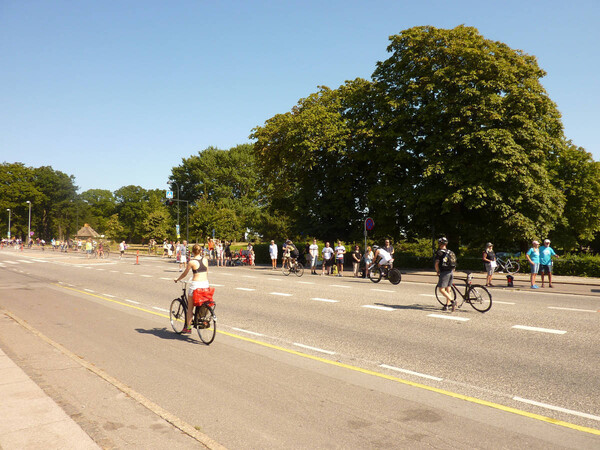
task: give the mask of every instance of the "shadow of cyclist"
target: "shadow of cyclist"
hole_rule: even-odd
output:
[[[164,328],[142,329],[138,327],[134,330],[141,334],[148,334],[153,335],[159,338],[167,340],[177,340],[186,341],[197,344],[202,343],[198,341],[191,338],[191,335],[178,334],[169,329],[162,327]]]

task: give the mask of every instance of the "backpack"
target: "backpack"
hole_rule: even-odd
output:
[[[444,255],[441,260],[440,268],[443,270],[450,270],[455,269],[457,264],[457,260],[456,256],[454,252],[448,249],[446,249]]]

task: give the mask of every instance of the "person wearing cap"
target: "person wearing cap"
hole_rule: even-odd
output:
[[[531,273],[530,277],[531,289],[537,289],[540,287],[535,283],[536,279],[536,276],[539,271],[540,259],[539,243],[536,239],[532,241],[532,246],[529,250],[526,255],[527,259],[530,264],[531,268]]]
[[[496,258],[495,254],[493,250],[493,245],[490,241],[486,244],[486,248],[483,253],[483,259],[486,271],[487,272],[486,285],[492,287],[492,279],[496,266]]]
[[[553,289],[552,278],[552,265],[553,267],[552,257],[555,256],[556,258],[560,258],[550,246],[550,240],[545,238],[544,242],[544,246],[540,248],[540,270],[542,282],[542,287],[544,287],[544,277],[546,273],[548,276],[549,287]]]
[[[437,287],[442,295],[446,298],[446,304],[443,308],[443,311],[447,311],[450,307],[452,312],[454,312],[456,307],[456,303],[452,297],[451,293],[453,281],[454,268],[444,264],[444,261],[449,259],[447,255],[451,252],[447,249],[448,239],[444,237],[438,238],[438,248],[435,259],[435,270],[438,276],[438,282]]]

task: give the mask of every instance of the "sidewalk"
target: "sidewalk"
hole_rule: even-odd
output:
[[[99,449],[96,443],[48,396],[0,349],[0,426],[0,448],[4,450],[19,449]]]

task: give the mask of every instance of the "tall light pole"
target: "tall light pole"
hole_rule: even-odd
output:
[[[180,193],[180,189],[178,183],[174,181],[172,181],[170,182],[176,184],[177,188],[178,195],[177,198],[177,205],[178,209],[177,222],[178,235],[177,238],[179,238],[179,232],[180,234],[179,228],[180,222],[179,205]]]
[[[7,209],[8,213],[9,213],[8,224],[8,238],[10,241],[11,233],[11,209]]]
[[[25,202],[29,205],[29,209],[28,228],[28,232],[27,239],[25,245],[28,246],[29,246],[29,242],[31,238],[31,209],[32,205],[31,201],[27,201]]]

